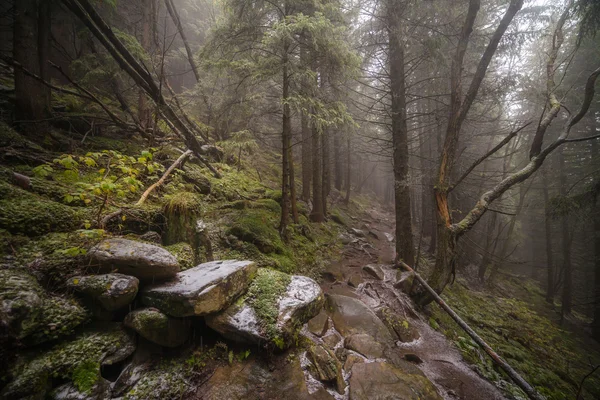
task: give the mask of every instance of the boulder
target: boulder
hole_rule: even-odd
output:
[[[317,316],[313,318],[308,321],[308,330],[315,335],[319,337],[323,336],[329,328],[329,317],[325,311],[321,310]]]
[[[88,253],[92,262],[99,264],[102,269],[107,270],[116,270],[122,274],[134,276],[141,280],[163,280],[175,276],[180,269],[176,258],[169,252],[163,248],[152,244],[121,238],[113,238],[102,241],[97,245],[90,249]]]
[[[328,348],[333,349],[341,342],[343,338],[342,338],[340,334],[335,331],[333,331],[326,334],[326,335],[322,337],[322,341]]]
[[[352,287],[356,288],[364,281],[363,278],[360,273],[354,273],[348,278],[347,283],[348,285]]]
[[[194,165],[187,165],[184,169],[183,179],[189,184],[193,185],[195,191],[201,194],[207,195],[211,193],[211,184],[210,180],[203,175],[201,169]]]
[[[168,282],[152,285],[141,291],[141,300],[145,305],[157,308],[168,315],[175,317],[202,316],[221,311],[230,305],[236,299],[245,292],[256,274],[257,267],[255,263],[250,261],[226,260],[205,263],[177,274],[173,280]]]
[[[381,266],[374,264],[370,264],[363,267],[363,270],[373,278],[379,280],[384,280],[385,276],[385,275],[381,267]]]
[[[351,228],[350,231],[352,234],[358,237],[364,238],[366,236],[364,231],[359,229],[353,228]]]
[[[355,363],[352,368],[349,382],[350,386],[349,396],[350,400],[378,400],[391,399],[414,400],[442,400],[435,387],[426,377],[414,370],[407,371],[386,363],[374,362],[376,363]]]
[[[414,280],[414,274],[408,272],[404,272],[399,270],[396,274],[396,281],[393,286],[398,289],[407,294],[409,294],[413,284]]]
[[[6,377],[8,383],[0,393],[0,398],[21,398],[44,399],[51,385],[52,378],[69,379],[79,391],[87,392],[96,386],[101,379],[100,371],[101,367],[115,364],[129,357],[135,350],[135,339],[133,335],[122,329],[121,324],[105,324],[90,327],[72,340],[62,342],[44,352],[36,351],[13,366]]]
[[[354,353],[351,353],[347,355],[343,368],[346,372],[352,371],[351,370],[354,364],[360,363],[364,363],[365,361],[363,357],[359,355]]]
[[[386,307],[384,307],[378,310],[378,315],[383,322],[399,341],[406,343],[411,342],[420,338],[420,335],[417,329],[410,323],[408,319],[399,316],[392,310]]]
[[[291,276],[271,269],[260,269],[255,280],[251,284],[246,295],[223,312],[218,314],[206,316],[207,325],[231,340],[250,343],[258,343],[270,348],[284,349],[293,344],[302,325],[318,314],[323,305],[324,299],[320,286],[312,279],[302,276]]]
[[[132,311],[125,318],[124,325],[136,331],[141,336],[150,341],[164,347],[176,347],[180,346],[186,342],[190,335],[190,320],[172,318],[166,315],[154,308],[145,308]]]
[[[336,330],[346,337],[355,334],[365,333],[371,336],[376,340],[383,343],[392,341],[392,337],[389,330],[384,324],[370,308],[358,299],[340,295],[327,295],[327,301],[326,310],[329,312]]]
[[[308,349],[307,355],[313,366],[314,374],[317,379],[323,382],[335,382],[338,393],[343,394],[345,390],[346,385],[343,378],[343,374],[342,365],[333,353],[333,352],[321,346],[314,346]]]
[[[86,276],[77,276],[72,278],[67,282],[67,286],[83,297],[92,302],[101,306],[104,310],[111,311],[117,310],[131,303],[135,298],[138,292],[139,282],[137,278],[130,276],[116,273],[110,274]]]
[[[49,399],[56,400],[103,400],[111,398],[111,387],[110,382],[102,378],[98,378],[95,384],[90,388],[84,388],[87,390],[82,390],[72,383],[66,383],[53,390],[48,396]]]
[[[162,243],[162,238],[160,234],[158,232],[154,231],[149,231],[139,236],[139,238],[144,241],[152,243],[158,244]]]
[[[346,338],[345,343],[345,347],[350,350],[352,350],[370,359],[383,358],[385,349],[384,345],[374,340],[370,335],[366,334],[356,334],[350,336]]]

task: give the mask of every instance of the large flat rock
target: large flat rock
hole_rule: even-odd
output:
[[[309,320],[318,314],[323,305],[324,299],[321,289],[315,281],[307,277],[301,276],[288,276],[280,272],[266,269],[261,269],[258,276],[249,289],[249,294],[221,313],[205,317],[207,325],[229,339],[241,342],[261,344],[270,347],[283,349],[292,345],[299,329]],[[281,286],[281,294],[273,290],[285,282],[286,285]]]
[[[88,253],[92,262],[98,264],[102,270],[116,270],[123,274],[133,276],[141,280],[163,280],[175,276],[180,270],[178,262],[175,256],[165,249],[155,245],[122,238],[112,238],[103,241],[91,248]]]
[[[162,283],[149,286],[142,291],[141,296],[142,302],[146,305],[157,308],[166,314],[175,317],[202,316],[220,311],[226,308],[246,290],[256,274],[257,267],[255,263],[250,261],[225,260],[205,263],[177,274],[172,281]]]
[[[330,313],[334,325],[337,331],[345,337],[355,334],[365,334],[369,335],[378,342],[387,343],[392,342],[392,336],[389,330],[385,325],[369,307],[361,301],[357,299],[340,295],[327,294],[326,310]]]
[[[350,380],[350,387],[349,396],[350,400],[386,400],[391,399],[414,400],[442,400],[435,387],[426,377],[419,373],[414,373],[414,371],[405,371],[387,363],[376,363],[357,363],[353,365]]]

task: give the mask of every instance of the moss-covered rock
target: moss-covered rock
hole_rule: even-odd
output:
[[[100,377],[100,368],[104,365],[110,365],[123,360],[133,353],[135,349],[135,343],[132,335],[121,328],[120,324],[105,324],[101,327],[92,327],[81,334],[73,340],[58,344],[46,352],[35,351],[20,358],[9,373],[9,382],[0,394],[4,398],[31,398],[42,399],[51,387],[53,379],[70,381],[81,391],[91,390]]]
[[[176,347],[180,346],[186,342],[190,335],[190,321],[186,319],[180,319],[172,318],[154,308],[145,308],[133,311],[128,314],[124,321],[124,325],[134,330],[143,337],[161,346],[170,347]]]
[[[195,262],[196,256],[194,250],[188,243],[181,242],[164,247],[175,256],[179,263],[181,270],[186,270],[195,266]]]
[[[182,242],[194,243],[196,234],[196,220],[201,216],[202,206],[198,196],[193,193],[187,192],[178,192],[167,201],[163,209],[166,220],[166,230],[162,237],[166,245],[170,245]]]
[[[139,280],[134,277],[121,274],[106,274],[102,275],[80,276],[73,277],[68,281],[67,286],[93,304],[97,304],[107,311],[115,311],[131,303],[135,298],[137,294],[139,285]]]
[[[184,169],[183,179],[187,182],[193,185],[195,191],[201,194],[207,195],[211,193],[211,183],[209,179],[203,174],[201,168],[193,164],[188,164]]]
[[[378,310],[377,314],[391,332],[395,333],[398,340],[405,343],[411,342],[418,339],[420,335],[416,327],[412,326],[407,319],[401,318],[394,312],[386,307],[384,307]]]
[[[73,333],[75,329],[89,318],[87,311],[78,303],[74,299],[55,296],[46,296],[44,300],[39,320],[39,324],[35,332],[34,332],[24,340],[28,344],[32,345],[58,339]]]
[[[245,242],[252,243],[263,253],[267,254],[275,252],[280,254],[284,252],[284,247],[280,237],[275,227],[275,223],[273,217],[270,213],[258,210],[252,210],[243,213],[233,220],[232,225],[227,229],[226,233],[232,235]]]
[[[45,295],[43,290],[35,278],[24,271],[13,269],[0,270],[0,319],[3,332],[1,336],[9,336],[20,340],[28,336],[34,332],[40,324],[43,303]]]

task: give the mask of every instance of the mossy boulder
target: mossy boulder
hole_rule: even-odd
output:
[[[122,238],[111,238],[101,242],[88,251],[92,265],[98,265],[101,270],[115,270],[126,275],[130,275],[142,280],[160,280],[174,277],[179,271],[179,263],[173,254],[161,247],[155,245]]]
[[[22,355],[9,372],[9,382],[0,393],[1,398],[20,398],[43,399],[52,386],[53,379],[61,381],[67,380],[73,383],[81,393],[89,393],[101,378],[100,373],[100,367],[120,362],[131,355],[135,349],[134,337],[123,329],[120,324],[105,324],[101,326],[91,327],[72,340],[57,344],[46,352],[35,351],[31,353]]]
[[[2,326],[2,336],[19,340],[28,345],[33,345],[56,339],[62,336],[72,333],[74,329],[87,319],[87,313],[79,304],[70,299],[47,294],[34,277],[22,270],[12,269],[0,270],[0,318]]]
[[[384,356],[385,346],[382,344],[374,340],[370,335],[366,334],[355,334],[346,338],[345,343],[345,347],[350,350],[352,350],[362,355],[367,358],[372,359],[383,358]]]
[[[175,256],[179,263],[181,270],[186,270],[191,268],[195,266],[195,258],[196,258],[194,250],[189,244],[184,242],[180,242],[166,247],[165,248]]]
[[[190,320],[172,318],[154,308],[145,308],[132,311],[126,317],[124,321],[124,325],[134,330],[143,337],[148,340],[161,346],[168,347],[176,347],[180,346],[186,342],[190,335]]]
[[[195,192],[206,195],[210,194],[212,188],[210,180],[203,174],[201,168],[193,164],[188,164],[184,169],[183,179],[187,182],[193,185]]]
[[[135,298],[137,294],[139,285],[139,280],[131,276],[120,274],[102,274],[104,275],[81,276],[72,277],[68,282],[67,286],[93,304],[97,304],[107,311],[115,311],[131,303]]]
[[[220,311],[226,308],[241,295],[245,292],[255,276],[257,267],[255,263],[250,261],[224,260],[205,263],[177,274],[171,281],[146,287],[142,290],[141,299],[145,305],[156,308],[173,317],[201,316]]]
[[[264,254],[276,253],[281,254],[284,252],[284,246],[277,230],[275,227],[274,215],[264,210],[249,210],[245,212],[237,215],[226,232],[227,235],[232,235],[244,242],[250,243],[256,246]]]
[[[201,214],[202,209],[199,197],[195,193],[185,192],[178,192],[171,197],[166,203],[163,208],[163,213],[166,219],[166,230],[162,237],[166,245],[170,245],[182,242],[192,243],[195,241],[196,229],[196,222]]]
[[[384,307],[378,310],[377,314],[383,322],[399,341],[406,343],[419,339],[420,335],[418,331],[406,318],[402,318],[390,309],[386,307]]]
[[[307,354],[308,358],[311,362],[313,367],[313,374],[315,378],[323,382],[335,382],[337,392],[343,395],[346,387],[343,376],[342,366],[340,362],[332,351],[320,345],[312,346],[308,349]]]
[[[255,279],[250,286],[246,295],[222,313],[206,316],[207,325],[226,337],[236,341],[261,344],[268,348],[274,348],[285,349],[294,344],[297,338],[299,329],[309,320],[318,314],[323,305],[324,299],[321,289],[315,281],[307,277],[301,276],[291,276],[272,269],[259,269]]]

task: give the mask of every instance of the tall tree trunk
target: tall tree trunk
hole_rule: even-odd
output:
[[[288,147],[289,154],[288,159],[289,157],[289,167],[290,189],[290,201],[291,205],[292,219],[295,224],[299,224],[299,217],[297,203],[297,197],[295,179],[295,174],[293,154],[293,149],[290,142],[290,144]]]
[[[155,29],[154,23],[155,21],[152,14],[153,9],[152,4],[155,0],[142,0],[140,4],[142,16],[141,24],[142,24],[140,44],[147,54],[151,55],[153,48],[154,31]],[[144,91],[140,89],[138,96],[138,119],[141,126],[145,129],[150,128],[152,124],[151,111]]]
[[[329,137],[328,130],[324,129],[321,136],[322,158],[322,200],[323,214],[325,218],[327,215],[327,201],[329,194],[331,186],[330,177],[330,152]]]
[[[492,213],[488,222],[486,231],[484,249],[482,260],[479,266],[478,271],[478,278],[480,282],[484,282],[487,269],[493,255],[491,252],[492,239],[496,226],[497,217],[497,213]]]
[[[396,227],[396,258],[410,265],[414,265],[415,258],[412,232],[410,194],[408,179],[409,168],[408,149],[408,134],[406,118],[405,82],[404,59],[404,45],[402,40],[400,10],[393,1],[389,1],[387,6],[390,70],[390,80],[392,103],[391,115],[392,121],[392,129],[394,176]]]
[[[598,189],[594,190],[592,210],[594,225],[594,289],[594,318],[592,324],[592,336],[595,340],[600,342],[600,194]],[[596,166],[599,165],[600,159],[600,139],[596,139],[592,141],[592,164]],[[595,116],[592,112],[592,134],[596,134],[596,127]],[[596,182],[596,185],[600,185],[600,182]]]
[[[570,233],[569,216],[565,213],[561,218],[562,247],[563,259],[563,280],[562,303],[561,314],[564,316],[571,314],[572,308],[572,274],[571,251],[571,244]],[[564,198],[567,194],[567,175],[565,162],[564,147],[559,150],[560,189],[560,195]]]
[[[554,304],[555,290],[555,274],[552,244],[552,229],[551,220],[549,214],[551,205],[548,190],[547,168],[544,168],[542,172],[543,185],[542,186],[544,200],[545,220],[545,247],[546,253],[547,275],[547,280],[546,301],[551,304]]]
[[[284,42],[283,78],[282,83],[283,115],[282,124],[282,188],[281,219],[279,228],[281,236],[285,238],[286,230],[288,225],[289,219],[290,200],[289,193],[290,171],[290,163],[289,159],[291,144],[291,111],[288,103],[289,95],[290,78],[288,71],[288,51],[289,45]]]
[[[200,80],[199,70],[195,61],[193,55],[191,48],[188,41],[176,8],[172,0],[165,0],[166,7],[178,31],[184,45],[189,62],[195,77],[196,81],[199,82]]]
[[[334,187],[339,191],[341,191],[343,178],[343,173],[341,150],[340,132],[337,129],[334,133],[333,141],[334,155],[334,164],[335,182]]]
[[[301,145],[302,171],[302,200],[308,202],[310,198],[310,190],[312,170],[311,169],[311,155],[312,151],[311,147],[311,132],[307,114],[303,112],[301,114],[301,136],[302,140]]]
[[[313,124],[312,129],[312,170],[313,174],[312,178],[313,190],[313,205],[310,216],[310,220],[314,222],[324,222],[322,189],[321,160],[320,132],[317,127]]]
[[[349,136],[347,139],[347,149],[346,172],[346,194],[345,199],[344,201],[346,205],[349,203],[351,190],[351,140]]]
[[[17,0],[14,7],[13,56],[16,62],[30,72],[48,81],[48,65],[50,29],[50,5],[47,1],[27,0]],[[16,68],[14,73],[15,85],[15,121],[38,121],[47,118],[50,114],[50,93],[48,87]],[[43,131],[43,124],[36,128],[36,124],[23,124],[23,129],[33,134],[39,131]]]

